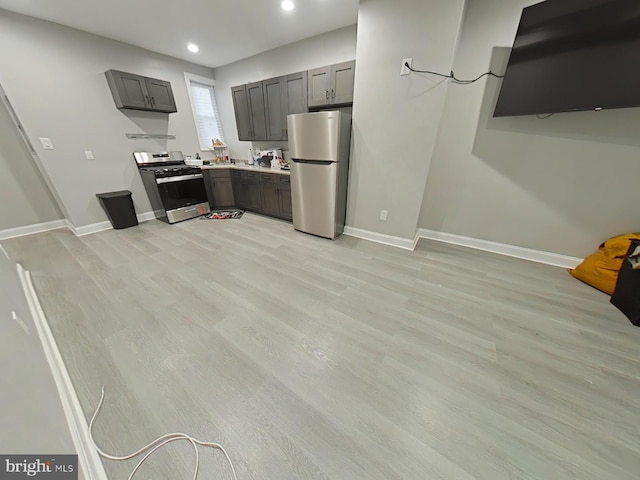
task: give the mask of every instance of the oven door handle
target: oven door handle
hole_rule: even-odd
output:
[[[195,174],[175,176],[169,177],[157,178],[156,181],[157,184],[162,184],[194,179],[203,178],[203,174]]]

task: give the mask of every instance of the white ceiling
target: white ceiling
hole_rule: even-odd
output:
[[[0,0],[0,8],[44,19],[142,47],[150,50],[211,67],[221,66],[283,45],[357,23],[358,0],[294,0],[296,7],[291,13],[281,10],[280,0],[26,0]],[[192,55],[185,47],[189,41],[200,46],[200,52]]]

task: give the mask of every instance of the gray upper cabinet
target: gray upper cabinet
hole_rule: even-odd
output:
[[[293,114],[304,113],[308,113],[308,89],[307,72],[301,72],[282,77],[281,81],[283,92],[282,97],[283,123],[284,133],[283,140],[288,140],[287,121],[287,115]]]
[[[145,81],[150,98],[153,111],[158,111],[172,113],[177,111],[176,104],[173,94],[170,82],[151,78],[145,78]]]
[[[263,88],[265,109],[266,113],[266,139],[270,141],[279,141],[285,139],[286,119],[286,114],[284,110],[285,104],[283,100],[283,79],[279,77],[273,79],[262,81]]]
[[[129,109],[164,112],[169,113],[177,112],[176,104],[172,91],[170,82],[159,80],[125,72],[114,70],[108,70],[105,75],[117,108],[122,109]]]
[[[244,141],[252,141],[251,134],[252,128],[251,113],[249,107],[249,103],[246,89],[246,85],[240,85],[242,86],[232,87],[232,96],[239,140]]]
[[[132,109],[147,110],[151,108],[150,98],[147,91],[145,81],[145,77],[109,69],[106,73],[107,80],[117,108],[127,108]]]
[[[329,66],[308,70],[308,107],[315,107],[327,105],[330,103],[331,77],[331,67]]]
[[[346,104],[353,103],[354,89],[355,60],[343,63],[334,65],[331,66],[331,90],[330,95],[332,100],[331,104]]]
[[[291,114],[306,113],[310,110],[328,106],[352,104],[353,100],[355,61],[351,61],[252,83],[231,88],[239,140],[244,141],[288,141],[287,116]]]
[[[264,92],[263,94],[262,82],[254,82],[256,83],[247,84],[247,96],[249,101],[249,105],[251,113],[252,127],[252,140],[266,140],[267,134],[265,111]]]
[[[308,71],[308,107],[319,107],[333,105],[348,104],[353,102],[355,61],[351,61],[314,69]]]
[[[272,141],[282,141],[288,139],[287,124],[287,115],[291,114],[308,112],[307,99],[307,72],[300,72],[298,73],[263,81],[263,87],[267,125],[267,140]]]
[[[265,104],[262,81],[231,88],[239,140],[250,141],[267,140],[267,126],[265,112]]]

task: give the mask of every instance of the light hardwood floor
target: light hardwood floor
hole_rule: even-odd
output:
[[[358,479],[617,480],[640,478],[640,333],[608,301],[608,297],[574,280],[562,269],[423,240],[413,253],[344,236],[333,242],[294,232],[288,223],[246,213],[242,220],[191,221],[171,226],[155,221],[122,231],[113,230],[78,238],[63,230],[2,242],[9,254],[32,272],[35,285],[87,417],[93,411],[104,383],[108,396],[96,429],[96,441],[110,453],[128,453],[161,434],[179,430],[226,446],[242,479]],[[188,444],[172,445],[142,468],[140,479],[190,478],[193,456]],[[202,454],[201,478],[232,478],[219,452]],[[104,462],[111,479],[125,479],[135,462]]]

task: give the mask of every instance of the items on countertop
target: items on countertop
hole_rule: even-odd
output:
[[[212,139],[212,147],[215,157],[215,163],[229,163],[229,151],[228,146],[223,143],[220,139],[216,138],[217,139]]]

